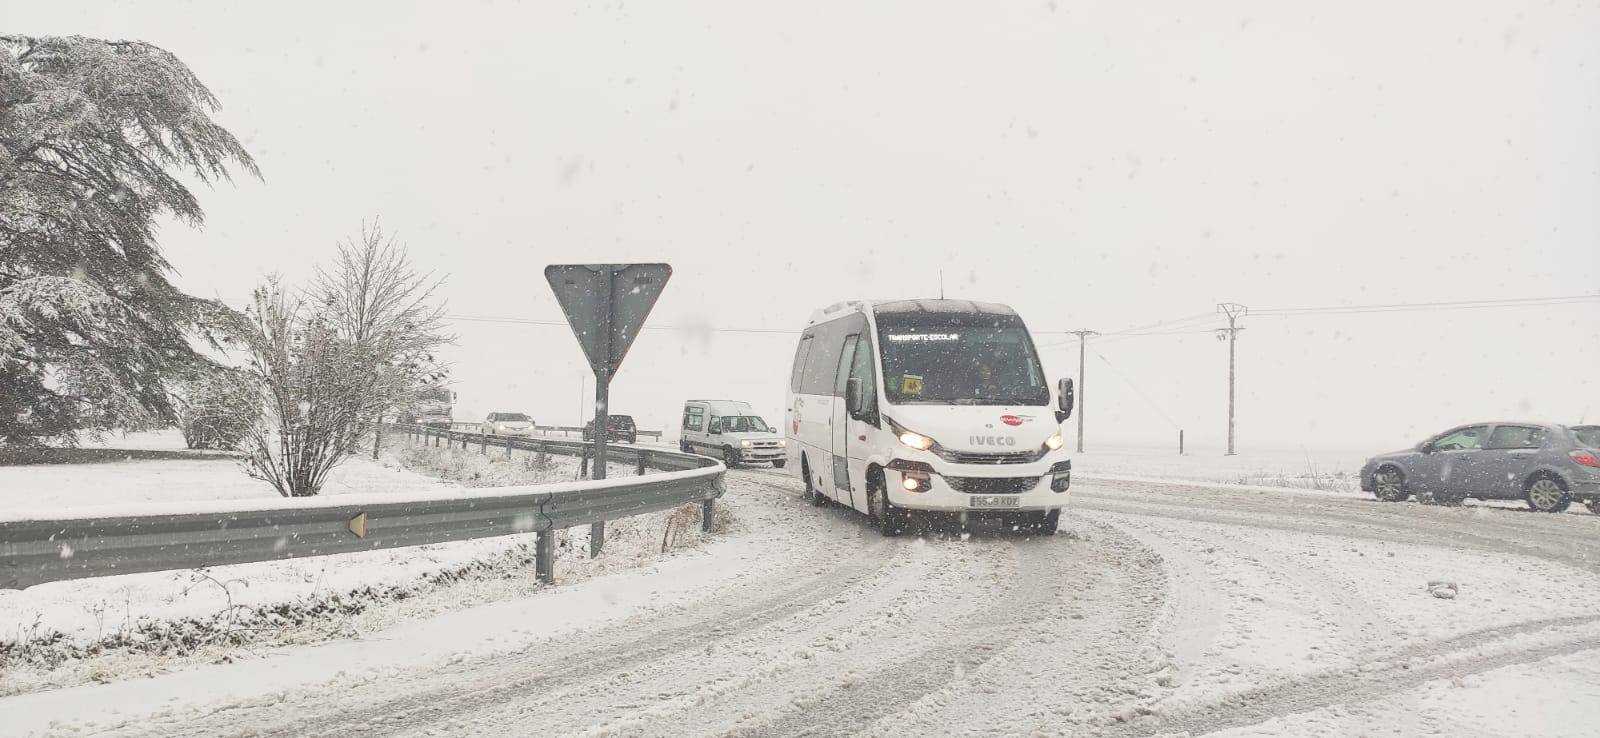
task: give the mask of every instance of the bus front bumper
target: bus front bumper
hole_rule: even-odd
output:
[[[889,489],[888,499],[895,506],[917,510],[956,512],[1001,513],[1019,511],[1046,511],[1066,507],[1070,494],[1071,460],[1045,461],[1028,464],[970,466],[894,460],[885,470],[885,482]]]

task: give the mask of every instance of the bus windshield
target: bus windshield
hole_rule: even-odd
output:
[[[981,314],[878,314],[878,342],[883,362],[885,393],[892,404],[1047,405],[1051,396],[1025,326],[1016,316]]]

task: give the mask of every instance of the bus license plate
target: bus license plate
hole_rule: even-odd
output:
[[[1019,506],[1020,501],[1018,497],[1012,496],[974,496],[969,499],[969,507],[974,508],[1015,508]]]

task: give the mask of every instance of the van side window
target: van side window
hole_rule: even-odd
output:
[[[856,344],[848,378],[859,379],[863,396],[863,408],[862,419],[875,425],[877,424],[877,403],[875,370],[873,360],[872,341],[865,333]]]
[[[801,392],[802,379],[808,356],[811,347],[814,342],[814,331],[808,330],[803,335],[798,345],[791,374],[790,391],[796,393]]]
[[[854,356],[860,336],[855,333],[845,337],[839,359],[839,364],[836,370],[835,382],[832,393],[837,397],[843,398],[846,394],[846,385],[854,360]]]
[[[836,321],[815,328],[801,382],[800,392],[805,394],[820,395],[832,395],[838,369],[840,351],[844,336],[842,321]]]

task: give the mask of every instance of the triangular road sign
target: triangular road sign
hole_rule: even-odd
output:
[[[545,275],[595,373],[609,378],[614,375],[672,274],[669,264],[592,264],[588,265],[550,265],[545,270]]]

